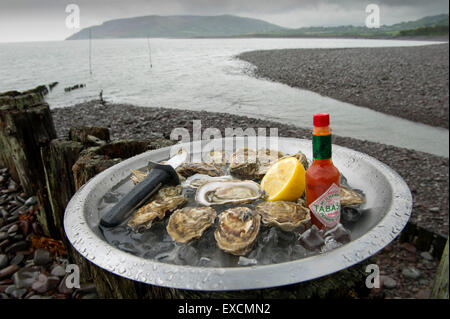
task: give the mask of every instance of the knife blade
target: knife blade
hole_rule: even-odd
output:
[[[185,162],[187,158],[187,150],[181,149],[177,154],[167,161],[165,165],[154,163],[147,177],[139,183],[116,204],[100,219],[100,226],[108,228],[114,227],[120,224],[134,211],[141,206],[164,185],[170,185],[174,186],[180,184],[178,175],[175,169]]]

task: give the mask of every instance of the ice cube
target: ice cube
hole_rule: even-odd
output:
[[[362,213],[361,209],[356,208],[347,206],[348,207],[342,207],[341,210],[341,216],[343,220],[343,221],[350,222],[355,222],[359,220],[362,214]]]
[[[247,258],[243,256],[240,256],[238,261],[238,265],[244,266],[248,266],[255,265],[258,263],[256,259]]]
[[[325,232],[324,236],[327,237],[331,237],[336,241],[342,244],[344,244],[350,241],[351,241],[351,235],[349,231],[343,227],[343,225],[339,223],[333,228]]]
[[[306,231],[301,235],[300,240],[301,244],[307,249],[310,250],[314,250],[319,248],[324,244],[324,240],[322,236],[322,232],[315,226],[317,225],[312,225],[312,227]]]
[[[188,265],[196,265],[198,262],[199,255],[196,249],[191,246],[187,245],[182,245],[178,251],[178,257]]]
[[[148,250],[143,256],[145,258],[155,258],[158,254],[170,252],[174,247],[173,241],[172,243],[166,242],[157,242],[155,243],[147,246]]]
[[[323,253],[329,251],[330,251],[341,246],[342,246],[342,244],[336,241],[333,237],[329,236],[325,238],[325,242],[323,246],[321,248],[321,252]]]
[[[308,251],[301,245],[297,244],[292,247],[291,258],[292,260],[299,259],[306,257],[308,255]]]

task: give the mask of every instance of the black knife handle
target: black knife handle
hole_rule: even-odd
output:
[[[179,180],[178,175],[173,167],[169,165],[154,164],[153,167],[146,178],[140,182],[127,194],[108,212],[101,218],[100,223],[101,226],[109,228],[114,227],[122,223],[128,216],[132,212],[144,203],[164,185],[179,185]]]

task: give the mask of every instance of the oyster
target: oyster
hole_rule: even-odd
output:
[[[274,164],[281,158],[283,157],[283,153],[280,152],[275,150],[265,149],[260,149],[257,153],[257,161],[258,167],[256,172],[255,175],[256,178],[262,178],[267,172],[270,167]]]
[[[226,152],[224,151],[211,151],[204,154],[203,157],[204,162],[205,162],[209,164],[213,164],[217,166],[225,166],[228,162],[228,156]]]
[[[187,202],[187,198],[182,193],[181,185],[176,186],[170,186],[160,189],[151,202],[138,209],[128,222],[128,226],[130,227],[135,231],[139,231],[149,229],[156,218],[162,220],[167,212],[171,212]]]
[[[195,174],[202,174],[212,176],[219,176],[223,175],[223,171],[215,165],[201,162],[189,162],[183,164],[179,167],[176,169],[177,173],[183,176],[184,177],[189,177]]]
[[[306,171],[309,167],[309,164],[306,155],[304,154],[300,151],[298,151],[298,152],[289,156],[297,158],[299,161],[303,166]]]
[[[139,170],[131,169],[131,175],[130,177],[133,182],[135,185],[142,181],[148,174],[148,172],[144,172]]]
[[[241,148],[231,155],[229,162],[230,173],[239,177],[244,178],[253,179],[258,169],[257,155],[257,151],[247,148]]]
[[[137,184],[147,177],[148,173],[149,172],[145,172],[138,170],[131,169],[130,172],[131,172],[131,176],[130,177],[133,182],[135,185]],[[178,177],[180,182],[183,182],[187,179],[182,176],[183,175],[178,174]]]
[[[182,185],[185,187],[198,188],[204,185],[205,184],[212,182],[222,182],[229,181],[233,180],[233,177],[229,175],[219,176],[217,176],[213,177],[208,175],[202,174],[195,174],[186,179],[186,180]]]
[[[310,214],[309,209],[295,202],[281,201],[267,201],[259,204],[254,208],[256,212],[261,215],[263,224],[270,226],[276,226],[285,231],[289,231],[300,230],[300,226],[303,226],[304,230],[310,222]]]
[[[261,216],[259,214],[255,214],[250,208],[244,207],[237,207],[226,210],[219,215],[219,221],[218,226],[214,234],[218,247],[224,251],[236,255],[244,255],[251,250],[259,232]]]
[[[243,181],[210,182],[197,189],[195,200],[199,203],[206,206],[217,205],[231,203],[235,204],[251,202],[260,198],[263,192],[258,184],[252,181],[247,180]]]
[[[177,209],[170,217],[167,227],[167,231],[174,241],[181,243],[185,243],[198,238],[202,235],[204,231],[212,225],[217,215],[216,211],[210,207],[186,207],[181,209]]]
[[[348,187],[344,186],[341,185],[340,190],[341,202],[341,206],[345,206],[360,205],[364,203],[365,201],[364,195]]]

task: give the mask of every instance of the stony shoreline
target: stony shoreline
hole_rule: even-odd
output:
[[[236,57],[256,66],[255,76],[283,83],[290,86],[310,90],[323,95],[356,105],[366,107],[377,111],[434,126],[449,128],[449,93],[448,89],[449,79],[449,43],[443,44],[412,47],[324,49],[291,49],[244,52]]]

